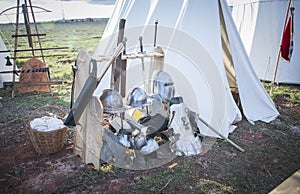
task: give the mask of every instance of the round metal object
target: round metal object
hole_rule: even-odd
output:
[[[155,76],[153,80],[153,93],[155,94],[159,94],[163,100],[168,101],[170,101],[174,96],[175,91],[174,87],[174,83],[171,77],[167,72],[163,71],[159,71]]]
[[[125,111],[125,107],[123,105],[122,96],[116,91],[112,89],[105,89],[102,92],[101,96],[100,94],[100,100],[102,104],[103,108],[103,112],[106,113],[113,114],[117,113],[121,113]]]
[[[142,89],[138,87],[137,87],[132,90],[132,92],[128,95],[127,99],[127,103],[129,106],[136,107],[141,107],[150,105],[150,101],[146,92]]]
[[[147,140],[146,136],[145,136],[141,134],[140,134],[135,137],[134,138],[134,147],[139,150],[145,145],[147,144]]]

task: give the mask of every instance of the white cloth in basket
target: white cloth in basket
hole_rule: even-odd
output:
[[[42,131],[44,132],[56,130],[65,127],[62,120],[55,117],[43,116],[45,117],[37,118],[36,118],[30,122],[30,126],[33,130]]]

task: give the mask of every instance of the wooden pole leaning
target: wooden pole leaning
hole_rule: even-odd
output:
[[[270,96],[273,93],[274,85],[277,75],[279,63],[279,61],[281,53],[282,39],[283,33],[285,29],[285,27],[287,23],[289,10],[290,10],[292,0],[289,0],[288,7],[286,11],[285,20],[283,30],[281,34],[280,44],[277,56],[275,69],[273,78],[270,89]]]
[[[197,114],[197,118],[209,128],[215,133],[224,139],[233,146],[239,150],[239,151],[244,152],[245,150],[233,142],[233,141],[226,137],[222,134],[220,133],[213,127],[207,122],[198,115],[200,114]]]

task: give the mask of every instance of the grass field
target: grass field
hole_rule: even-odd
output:
[[[0,113],[0,193],[267,193],[300,168],[300,90],[299,86],[276,86],[272,97],[281,115],[273,122],[269,124],[257,122],[254,126],[244,119],[237,124],[237,128],[229,137],[246,150],[244,153],[238,151],[225,141],[218,139],[207,154],[188,157],[178,157],[173,161],[161,167],[144,171],[134,171],[121,169],[111,166],[102,166],[101,171],[96,171],[92,167],[81,162],[72,152],[72,135],[68,140],[65,148],[62,152],[52,155],[38,155],[33,149],[25,127],[27,119],[31,112],[40,106],[51,105],[58,106],[68,113],[70,101],[70,85],[64,85],[53,86],[53,95],[39,93],[19,95],[11,99],[9,90],[0,89],[1,102]],[[39,24],[39,33],[44,33],[48,35],[42,39],[44,48],[61,47],[68,46],[68,50],[48,51],[44,55],[57,54],[64,54],[67,56],[46,58],[46,65],[50,67],[52,79],[72,82],[72,66],[77,55],[80,50],[87,50],[92,54],[100,39],[106,24],[106,22],[86,23],[47,23]],[[1,37],[11,50],[15,41],[11,37],[15,30],[13,24],[0,25]],[[28,39],[24,38],[19,44],[19,48],[26,48]],[[18,60],[19,68],[25,60]],[[265,82],[265,87],[268,91],[269,84]],[[24,56],[29,54],[20,53]]]
[[[50,68],[50,72],[51,80],[66,82],[71,83],[73,78],[72,67],[74,64],[78,53],[82,50],[86,50],[92,55],[95,50],[97,45],[99,42],[108,20],[103,20],[95,22],[80,22],[58,23],[50,22],[44,23],[40,23],[37,25],[39,34],[46,34],[46,36],[41,36],[40,39],[42,44],[42,48],[48,49],[46,48],[68,47],[68,49],[52,49],[44,51],[44,56],[57,55],[53,57],[45,57],[45,65]],[[15,38],[11,38],[15,33],[16,26],[13,24],[0,24],[0,34],[8,50],[14,50]],[[59,104],[69,105],[70,101],[71,85],[54,85],[52,88],[53,93],[61,101]],[[17,49],[30,49],[28,42],[27,37],[18,37],[18,45]],[[17,57],[32,56],[31,52],[25,51],[27,52],[18,52]],[[23,63],[29,60],[21,58],[16,61],[18,68],[21,68]],[[23,24],[20,24],[18,34],[27,34]],[[38,38],[33,37],[33,42],[34,48],[39,48]],[[31,24],[32,34],[35,34],[35,27]],[[41,55],[40,51],[36,51],[35,54],[37,56]],[[13,56],[13,52],[11,52],[11,56]],[[48,102],[52,100],[49,98]]]
[[[45,62],[48,67],[50,67],[50,72],[53,79],[58,80],[70,81],[72,74],[71,64],[72,66],[79,51],[85,50],[92,54],[94,51],[100,39],[106,25],[107,21],[103,20],[104,21],[92,22],[83,22],[57,23],[51,22],[38,24],[38,34],[46,34],[46,36],[41,36],[40,39],[42,44],[42,48],[47,49],[47,48],[68,47],[68,49],[54,49],[44,51],[44,55],[61,55],[63,56],[45,57]],[[2,24],[0,26],[2,39],[7,46],[9,50],[14,50],[15,39],[10,36],[15,34],[15,24]],[[29,49],[27,37],[18,37],[18,49]],[[26,32],[23,24],[19,24],[19,34],[26,34]],[[18,52],[18,56],[30,56],[32,52]],[[18,59],[17,62],[19,69],[27,59]],[[39,48],[38,39],[33,36],[34,48]],[[35,27],[31,25],[32,34],[35,34]],[[35,55],[41,55],[40,51],[36,51]],[[10,56],[14,56],[12,52]]]

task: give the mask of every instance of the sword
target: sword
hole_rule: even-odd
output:
[[[142,67],[142,72],[143,80],[143,84],[145,84],[146,79],[145,70],[144,59],[145,58],[141,57]],[[140,47],[140,53],[143,53],[143,47],[142,38],[143,40],[142,36],[139,37]]]

